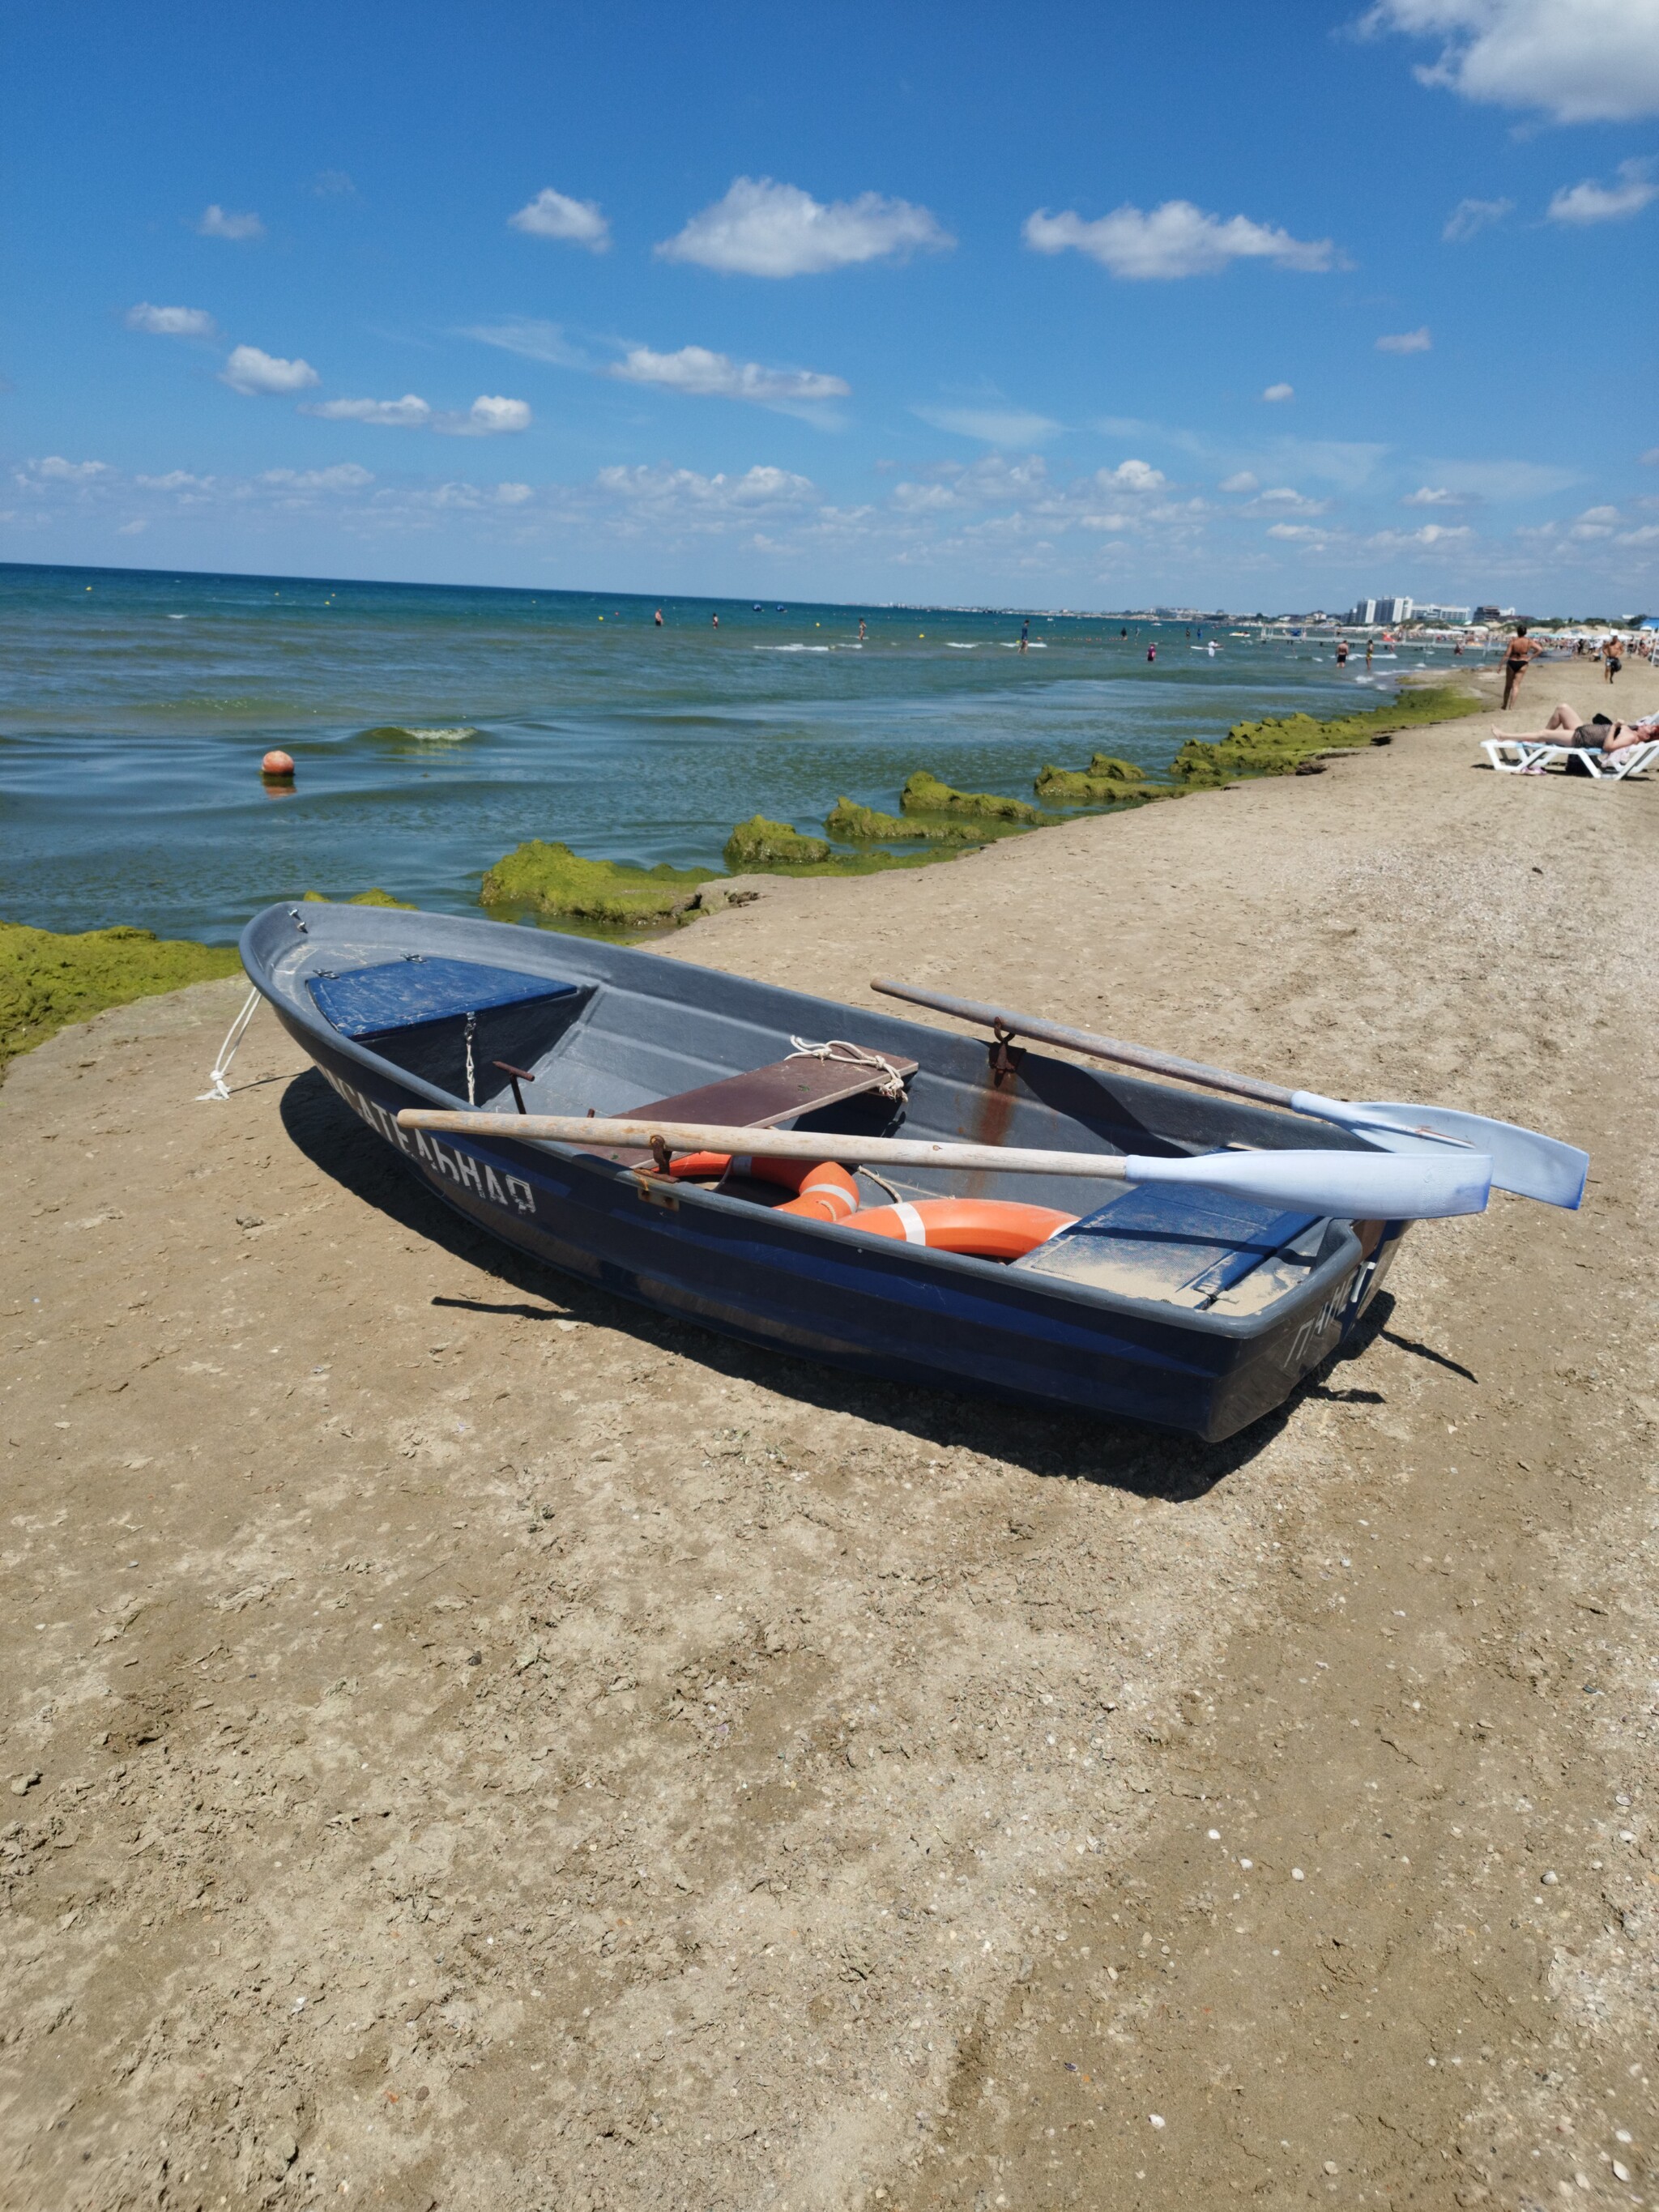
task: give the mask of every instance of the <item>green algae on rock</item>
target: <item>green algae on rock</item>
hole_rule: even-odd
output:
[[[982,842],[988,833],[985,827],[964,821],[890,814],[841,798],[824,822],[829,835],[855,844],[924,841],[958,844]]]
[[[617,927],[657,927],[672,921],[694,903],[698,886],[720,872],[712,869],[678,869],[665,862],[647,870],[611,860],[584,859],[562,842],[528,840],[496,863],[484,875],[480,895],[483,904],[514,906],[547,916],[564,916]]]
[[[1096,752],[1086,770],[1068,770],[1052,764],[1043,766],[1033,784],[1037,796],[1051,805],[1085,805],[1116,803],[1128,796],[1133,788],[1147,785],[1146,771],[1137,764],[1115,757]]]
[[[1403,689],[1395,698],[1363,713],[1322,721],[1304,714],[1237,724],[1218,742],[1188,741],[1176,756],[1170,774],[1177,784],[1188,790],[1218,787],[1239,777],[1290,774],[1320,752],[1367,746],[1375,739],[1400,729],[1455,719],[1480,711],[1480,701],[1449,685]]]
[[[235,946],[210,946],[186,940],[159,940],[152,931],[127,925],[81,933],[60,934],[18,924],[0,922],[0,1069],[11,1058],[28,1050],[67,1024],[82,1021],[109,1007],[240,972],[240,963]]]
[[[352,896],[343,902],[361,906],[417,911],[415,902],[401,901],[380,887],[372,887],[366,891]],[[309,890],[303,896],[303,902],[331,902],[329,896]]]
[[[927,770],[918,770],[908,779],[901,795],[901,807],[905,814],[943,816],[973,816],[987,821],[998,821],[1038,826],[1054,818],[1030,803],[994,794],[966,793],[955,789]]]
[[[723,855],[732,873],[768,870],[784,866],[823,863],[832,859],[832,848],[824,840],[803,835],[787,823],[771,820],[759,813],[734,827],[726,843]]]

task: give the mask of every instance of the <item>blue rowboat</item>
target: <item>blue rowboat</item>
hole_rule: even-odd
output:
[[[249,922],[240,949],[252,981],[343,1101],[448,1205],[509,1245],[586,1283],[731,1336],[892,1381],[1136,1421],[1219,1441],[1272,1411],[1351,1334],[1383,1279],[1405,1224],[1326,1219],[1178,1184],[1108,1188],[1089,1179],[900,1169],[861,1194],[864,1206],[950,1196],[1042,1206],[1079,1217],[1074,1226],[1010,1264],[901,1243],[775,1210],[787,1191],[755,1182],[704,1188],[655,1174],[648,1154],[399,1128],[395,1117],[406,1106],[623,1116],[654,1106],[666,1120],[823,1131],[828,1160],[837,1133],[1171,1158],[1218,1150],[1373,1150],[1358,1135],[1312,1127],[1304,1118],[955,1034],[620,946],[526,927],[389,909],[315,903],[270,906]],[[843,1039],[874,1059],[800,1051]]]

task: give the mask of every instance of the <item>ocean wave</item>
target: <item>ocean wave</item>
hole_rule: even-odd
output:
[[[752,649],[757,652],[828,653],[831,649],[830,646],[799,643],[791,643],[778,646],[756,645]]]
[[[406,742],[418,744],[454,744],[476,737],[479,732],[473,726],[418,726],[380,725],[362,733],[367,738],[384,742]]]

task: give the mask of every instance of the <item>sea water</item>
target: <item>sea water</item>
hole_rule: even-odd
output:
[[[428,908],[475,914],[483,872],[525,838],[557,840],[592,858],[717,866],[732,826],[757,811],[816,834],[840,795],[892,811],[907,775],[924,767],[957,787],[1025,797],[1045,763],[1079,768],[1100,750],[1161,773],[1183,743],[1267,714],[1350,712],[1380,696],[1334,667],[1328,642],[1244,641],[1197,624],[1103,617],[1035,617],[1022,653],[1019,615],[111,570],[0,565],[0,917],[63,931],[136,922],[164,934],[225,942],[264,903],[312,890],[341,898],[375,885]],[[289,750],[298,769],[291,791],[265,786],[258,765],[267,748]]]

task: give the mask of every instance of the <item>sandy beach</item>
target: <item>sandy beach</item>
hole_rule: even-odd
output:
[[[263,1013],[241,1048],[228,1104],[196,1102],[241,988],[215,982],[103,1014],[15,1062],[2,1089],[5,1340],[0,2200],[21,2212],[372,2203],[406,2212],[820,2212],[1046,2208],[1651,2203],[1659,1917],[1653,1774],[1659,1735],[1653,1132],[1659,776],[1624,785],[1487,772],[1488,713],[1280,778],[1042,831],[940,867],[851,881],[782,880],[656,950],[865,1005],[878,973],[988,998],[1338,1095],[1442,1100],[1568,1135],[1593,1154],[1582,1213],[1497,1197],[1489,1216],[1414,1231],[1364,1340],[1271,1420],[1218,1447],[868,1384],[748,1352],[519,1265],[417,1190]],[[1505,727],[1530,726],[1564,694],[1587,713],[1659,707],[1659,674],[1633,661],[1611,694],[1583,664],[1534,668]]]

